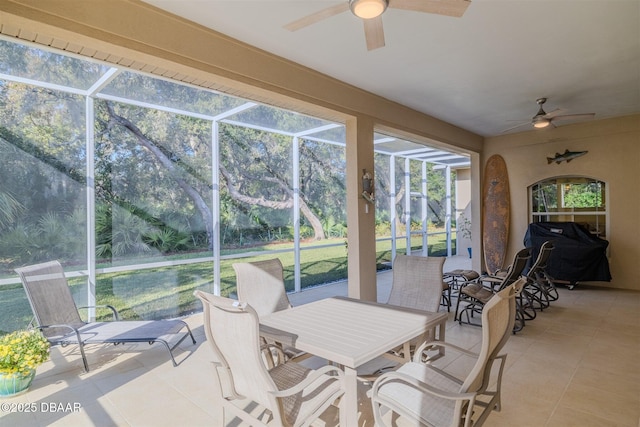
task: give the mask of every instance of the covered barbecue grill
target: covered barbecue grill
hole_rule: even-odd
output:
[[[547,240],[551,240],[555,247],[550,256],[546,271],[554,280],[569,282],[570,287],[581,281],[611,281],[611,276],[606,252],[609,242],[590,233],[587,229],[574,222],[539,222],[529,224],[524,240],[525,247],[532,247],[532,255],[531,259],[535,260],[542,244]]]

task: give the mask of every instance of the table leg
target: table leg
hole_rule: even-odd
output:
[[[411,343],[409,342],[405,342],[403,345],[403,353],[404,357],[403,362],[405,363],[410,362],[412,358],[411,355]]]
[[[340,412],[340,425],[349,426],[358,426],[358,389],[357,372],[354,368],[344,367],[345,377],[344,375],[345,383],[345,393],[343,397],[344,403]]]
[[[445,338],[446,322],[447,318],[444,318],[438,325],[438,337],[437,339],[442,342],[446,342]],[[438,353],[438,357],[444,357],[445,353],[445,349],[442,345],[439,349]]]

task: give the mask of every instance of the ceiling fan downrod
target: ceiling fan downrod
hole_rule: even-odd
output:
[[[544,128],[550,125],[551,121],[546,117],[546,113],[543,108],[543,104],[546,102],[547,98],[538,98],[536,101],[539,106],[539,109],[536,115],[532,119],[532,125],[536,128]]]

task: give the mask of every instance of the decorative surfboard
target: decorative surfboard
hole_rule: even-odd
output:
[[[483,183],[483,202],[482,229],[484,260],[487,272],[492,273],[504,267],[509,235],[510,211],[510,196],[508,174],[504,159],[499,155],[493,155],[487,161],[484,172]]]

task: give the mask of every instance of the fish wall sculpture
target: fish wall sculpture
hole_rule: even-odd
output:
[[[570,151],[567,149],[564,153],[560,154],[561,153],[556,153],[555,157],[547,157],[548,164],[554,162],[559,165],[562,161],[566,161],[567,163],[576,158],[585,155],[589,151]]]

